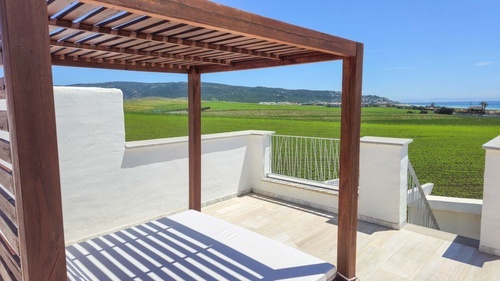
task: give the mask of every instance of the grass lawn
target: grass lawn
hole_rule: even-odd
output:
[[[500,134],[500,117],[485,118],[449,115],[421,114],[417,111],[410,114],[407,110],[391,108],[363,108],[362,115],[361,135],[403,138],[410,138],[414,140],[409,147],[409,156],[421,183],[435,182],[434,195],[473,198],[482,198],[484,163],[484,151],[480,146]],[[317,106],[282,106],[221,102],[203,102],[202,107],[211,107],[202,113],[202,133],[206,134],[242,130],[274,130],[277,134],[336,138],[340,138],[340,109]],[[187,135],[187,114],[178,110],[187,108],[187,101],[156,98],[127,100],[124,104],[126,135],[128,141],[179,136]]]

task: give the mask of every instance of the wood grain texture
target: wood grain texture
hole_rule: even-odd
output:
[[[201,76],[197,69],[198,68],[191,68],[188,75],[188,97],[189,131],[189,209],[193,209],[199,211],[201,210]]]
[[[339,221],[337,257],[337,265],[339,273],[348,278],[352,278],[356,276],[356,248],[357,226],[359,174],[360,134],[362,87],[363,45],[358,42],[357,47],[356,56],[344,59],[343,64],[342,97],[341,124],[340,159],[339,208]]]
[[[0,138],[0,159],[4,160],[6,162],[11,163],[12,159],[11,158],[11,151],[10,142],[6,140]]]
[[[54,102],[47,20],[47,0],[31,0],[29,1],[0,1],[0,20],[4,60],[4,68],[10,131],[18,222],[22,280],[66,280],[66,268],[62,211]]]
[[[83,0],[82,2],[121,10],[125,10],[136,13],[192,25],[236,34],[260,39],[269,40],[273,42],[287,44],[342,56],[356,56],[356,43],[349,40],[300,27],[235,9],[208,1],[198,0],[161,0],[151,1],[129,0]]]
[[[6,111],[4,111],[0,110],[0,130],[9,132],[8,116]]]

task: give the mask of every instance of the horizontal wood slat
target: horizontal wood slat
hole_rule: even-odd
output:
[[[15,199],[10,196],[4,189],[0,187],[0,210],[4,212],[7,217],[16,225],[18,225],[17,220],[17,214],[15,204]]]
[[[7,112],[5,111],[0,111],[0,130],[7,131],[8,133],[9,129],[8,122]]]
[[[20,259],[19,255],[17,255],[6,241],[4,237],[0,234],[0,260],[2,260],[6,266],[11,272],[14,275],[15,279],[13,280],[21,280]]]
[[[12,171],[7,167],[1,164],[0,165],[0,184],[7,190],[14,195],[15,195],[15,190],[14,192],[13,184]]]
[[[16,278],[12,272],[8,267],[1,257],[0,258],[0,279],[3,280],[8,281],[12,281],[16,280]]]
[[[90,62],[84,59],[76,58],[78,59],[63,59],[59,56],[52,56],[52,64],[62,66],[75,66],[75,62],[78,62],[78,65],[82,67],[93,68],[101,68],[123,70],[144,71],[145,69],[142,63],[132,64],[130,62],[122,63],[112,63],[108,61],[104,60],[91,59]],[[171,64],[165,64],[162,68],[161,64],[155,64],[147,63],[147,72],[173,73],[187,74],[188,69],[184,66]]]
[[[81,2],[117,10],[123,10],[141,15],[145,15],[160,19],[173,21],[190,25],[244,36],[255,39],[268,40],[272,42],[285,44],[348,57],[356,55],[356,42],[304,28],[238,10],[207,1],[174,1],[170,0],[152,1],[108,0],[82,0]]]
[[[5,162],[12,163],[11,154],[11,149],[10,142],[6,140],[0,138],[0,159],[4,160]]]
[[[280,57],[271,53],[259,52],[240,48],[236,48],[209,43],[205,43],[188,40],[171,36],[154,35],[145,33],[126,30],[116,29],[80,23],[76,24],[71,21],[57,20],[52,19],[48,21],[50,25],[71,29],[89,32],[123,37],[137,39],[147,40],[153,42],[158,42],[190,47],[199,48],[210,50],[215,50],[225,52],[229,52],[270,59],[279,61]]]
[[[3,233],[3,237],[8,243],[12,252],[18,254],[19,252],[19,246],[18,229],[16,225],[7,217],[3,211],[0,211],[0,229]]]
[[[270,62],[266,60],[255,60],[239,62],[234,62],[231,67],[223,66],[219,65],[205,66],[199,66],[198,68],[201,73],[211,73],[228,71],[253,69],[267,67],[271,67],[291,65],[308,63],[329,61],[342,59],[341,57],[329,54],[315,54],[313,55],[308,55],[286,56],[283,60],[279,61],[274,61]]]

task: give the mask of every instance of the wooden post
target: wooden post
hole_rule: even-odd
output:
[[[356,57],[344,58],[343,62],[342,97],[341,122],[340,179],[339,194],[339,202],[337,268],[342,277],[349,279],[356,276],[356,240],[357,230],[358,196],[359,170],[360,136],[361,109],[362,85],[363,44],[357,43]]]
[[[47,0],[15,1],[1,0],[0,5],[0,20],[3,49],[5,80],[7,96],[9,127],[12,152],[12,161],[18,228],[22,280],[67,280],[66,265],[58,155],[52,78],[47,19]]]
[[[189,209],[193,209],[199,211],[201,210],[201,79],[201,75],[196,67],[191,67],[188,74],[188,99],[189,131]]]

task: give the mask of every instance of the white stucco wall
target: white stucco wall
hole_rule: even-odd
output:
[[[401,228],[406,223],[407,197],[408,144],[413,140],[407,139],[372,137],[363,137],[361,140],[360,155],[359,202],[359,214],[362,220],[397,229]]]
[[[361,138],[360,164],[358,219],[397,229],[401,228],[406,220],[406,200],[408,153],[408,145],[413,140],[405,139],[370,137]],[[252,188],[253,192],[322,210],[338,213],[338,191],[312,187],[304,184],[286,182],[274,179],[266,179],[265,176],[269,169],[254,169]],[[258,140],[265,142],[252,147],[265,147],[254,154],[262,154],[264,148],[269,146],[269,140],[264,139]],[[269,161],[267,156],[264,161]]]
[[[479,239],[480,237],[481,218],[482,200],[477,199],[459,198],[448,197],[427,195],[426,197],[438,223],[440,230],[475,239]]]
[[[188,145],[186,137],[131,142],[125,143],[125,137],[122,93],[115,89],[55,87],[55,96],[66,242],[71,243],[182,210],[188,207]],[[202,204],[214,202],[251,191],[307,206],[336,213],[338,209],[338,192],[266,178],[269,168],[270,138],[273,132],[265,131],[244,131],[202,136]],[[400,228],[406,219],[406,175],[408,162],[407,153],[410,140],[385,138],[366,137],[361,139],[359,219],[394,228]]]
[[[56,114],[63,203],[63,211],[66,243],[71,243],[117,229],[188,208],[188,162],[187,137],[125,143],[122,91],[113,89],[55,87]],[[203,136],[202,155],[202,200],[205,204],[250,191],[251,185],[251,174],[247,173],[254,157],[249,148],[252,138],[269,132],[245,131],[241,132]]]
[[[480,250],[489,253],[500,256],[500,136],[499,136],[482,146],[486,151],[484,179],[483,202],[480,241]]]

